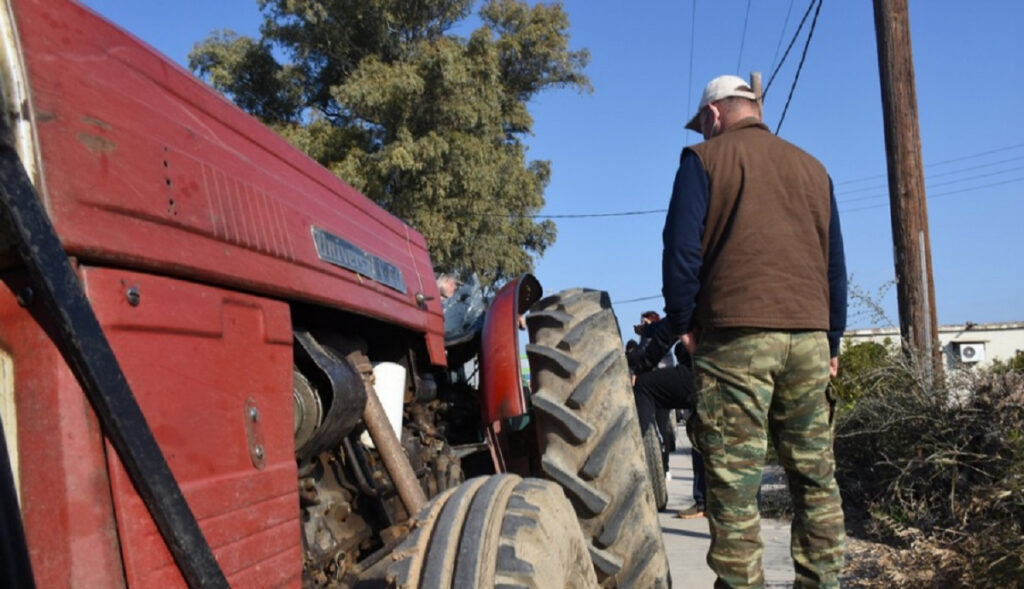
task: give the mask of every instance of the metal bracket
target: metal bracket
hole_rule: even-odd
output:
[[[263,434],[262,421],[262,417],[254,399],[250,397],[246,400],[245,407],[245,425],[249,454],[254,467],[261,470],[265,468],[266,460],[266,447]]]

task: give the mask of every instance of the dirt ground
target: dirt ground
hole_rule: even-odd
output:
[[[843,588],[866,589],[891,589],[895,588],[918,589],[926,588],[941,589],[965,586],[951,579],[957,576],[958,567],[962,570],[963,564],[955,553],[936,547],[918,534],[907,532],[899,540],[904,547],[897,547],[884,543],[868,540],[857,517],[848,514],[847,522],[846,563],[841,578]],[[790,520],[792,516],[792,505],[781,468],[770,464],[765,471],[760,504],[762,517]]]
[[[942,589],[967,586],[955,579],[959,559],[955,554],[924,542],[914,542],[907,548],[898,548],[849,536],[846,547],[847,563],[841,578],[843,588],[867,589],[896,588],[925,588]]]

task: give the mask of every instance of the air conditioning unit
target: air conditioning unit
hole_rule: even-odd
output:
[[[977,363],[985,360],[985,343],[958,343],[958,357],[961,362],[966,363]]]

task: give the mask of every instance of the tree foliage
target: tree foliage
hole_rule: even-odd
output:
[[[439,272],[478,273],[486,285],[531,269],[534,261],[556,238],[552,221],[537,222],[532,216],[544,205],[543,193],[551,175],[549,161],[528,161],[525,141],[534,123],[526,106],[543,89],[568,87],[587,92],[591,88],[583,70],[589,57],[585,50],[572,51],[568,42],[568,19],[560,4],[532,6],[519,0],[486,0],[478,11],[479,27],[466,38],[455,35],[452,28],[470,16],[472,0],[257,0],[264,17],[259,40],[220,31],[195,46],[189,57],[190,68],[327,168],[424,234]]]

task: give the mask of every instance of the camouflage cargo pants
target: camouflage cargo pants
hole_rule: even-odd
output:
[[[786,332],[738,328],[707,331],[702,335],[695,357],[698,390],[693,439],[705,461],[707,488],[707,513],[712,538],[707,561],[718,577],[715,587],[762,587],[764,583],[759,513],[756,500],[770,431],[788,480],[794,504],[791,549],[795,567],[795,587],[838,587],[838,574],[843,564],[844,524],[839,490],[834,477],[834,462],[826,388],[828,380],[829,348],[824,332]]]

